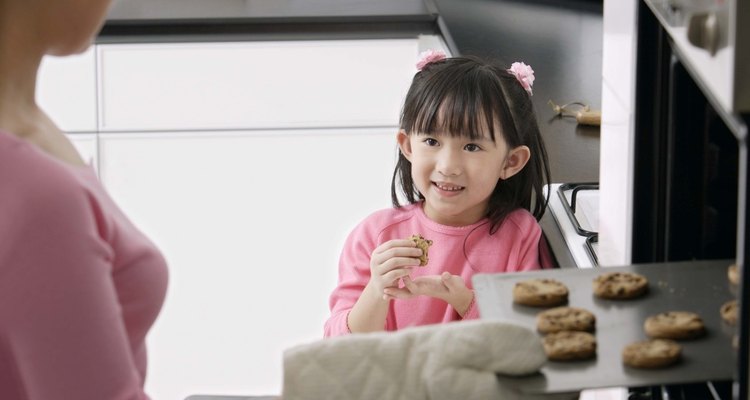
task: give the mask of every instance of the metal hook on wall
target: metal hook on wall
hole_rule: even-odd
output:
[[[572,117],[576,118],[577,123],[584,125],[601,126],[601,111],[597,110],[591,110],[589,106],[581,102],[572,102],[562,105],[557,105],[551,100],[548,102],[557,116],[564,117]]]

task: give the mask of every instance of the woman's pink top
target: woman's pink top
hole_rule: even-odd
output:
[[[539,244],[542,232],[535,218],[527,210],[519,209],[509,214],[496,232],[490,236],[487,219],[468,226],[457,227],[442,225],[431,220],[425,215],[421,202],[396,209],[381,210],[369,216],[355,228],[346,241],[340,259],[338,284],[330,297],[331,315],[325,324],[324,333],[326,337],[350,333],[347,324],[348,314],[358,299],[370,279],[370,258],[373,250],[384,242],[394,239],[405,239],[417,233],[434,242],[429,249],[429,262],[425,267],[414,268],[411,278],[427,275],[439,275],[446,271],[464,278],[467,287],[472,288],[471,277],[477,273],[491,273],[525,271],[540,268]],[[384,330],[396,330],[411,326],[432,324],[460,320],[458,313],[446,302],[432,297],[420,296],[406,300],[392,300],[385,323]],[[463,319],[473,319],[479,317],[477,305],[473,302]]]
[[[167,272],[165,260],[157,249],[127,218],[107,194],[91,168],[72,166],[48,155],[35,146],[6,132],[0,132],[0,399],[64,399],[87,400],[148,399],[143,390],[147,364],[145,337],[160,311],[167,288]]]

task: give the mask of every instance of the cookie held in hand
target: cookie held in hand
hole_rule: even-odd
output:
[[[433,244],[432,240],[426,240],[423,236],[419,234],[415,234],[410,237],[411,240],[415,242],[417,248],[422,249],[422,254],[419,258],[420,262],[419,266],[423,266],[427,265],[428,261],[428,249]]]

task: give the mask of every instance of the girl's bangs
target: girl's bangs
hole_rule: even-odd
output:
[[[437,86],[423,95],[423,107],[417,107],[421,112],[417,114],[408,132],[434,135],[447,134],[453,137],[464,137],[474,140],[484,139],[488,137],[494,142],[496,140],[495,131],[502,119],[498,113],[502,108],[502,97],[497,94],[498,89],[493,82],[436,82]]]

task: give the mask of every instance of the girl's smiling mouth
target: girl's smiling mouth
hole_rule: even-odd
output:
[[[443,182],[432,182],[433,186],[434,186],[441,191],[444,192],[456,193],[462,191],[465,187]]]

